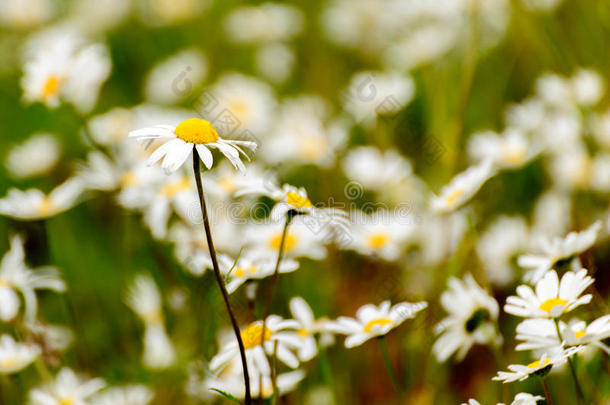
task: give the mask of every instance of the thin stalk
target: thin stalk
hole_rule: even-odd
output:
[[[376,339],[380,342],[379,343],[385,367],[390,377],[392,383],[400,399],[402,396],[402,391],[398,382],[398,380],[395,374],[390,360],[386,341],[384,336],[380,336]]]
[[[220,272],[216,254],[212,238],[201,178],[200,167],[200,158],[196,148],[193,148],[193,167],[198,193],[207,242],[212,263],[217,282],[222,294],[225,305],[230,318],[235,335],[238,343],[241,359],[244,377],[245,391],[245,401],[246,405],[251,405],[252,401],[251,395],[250,380],[247,364],[245,349],[241,335],[240,329],[238,325],[232,309],[227,291],[225,287],[223,278]]]
[[[568,357],[567,359],[569,366],[573,379],[578,400],[578,403],[581,404],[586,403],[584,393],[577,377],[576,370],[572,358]],[[562,340],[562,336],[560,330],[558,321],[555,317],[554,321],[558,338],[561,345]]]
[[[553,404],[551,399],[549,391],[548,386],[544,378],[540,378],[541,384],[543,388],[545,394],[546,400],[546,405],[551,405]]]

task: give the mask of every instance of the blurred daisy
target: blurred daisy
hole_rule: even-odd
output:
[[[200,158],[208,169],[213,165],[213,158],[210,149],[217,149],[230,160],[233,166],[244,172],[245,168],[239,156],[240,151],[246,158],[247,156],[240,147],[244,147],[253,151],[257,148],[255,142],[227,140],[221,138],[212,124],[208,121],[196,118],[190,118],[175,126],[161,125],[130,131],[129,136],[141,140],[161,139],[165,142],[152,153],[148,160],[148,164],[154,164],[163,157],[162,168],[169,172],[175,172],[191,155],[194,148],[198,151]]]
[[[10,335],[2,335],[0,338],[0,375],[5,374],[13,374],[22,370],[34,362],[40,353],[40,349],[36,346],[32,346],[16,342]]]
[[[212,390],[220,390],[230,394],[239,399],[244,399],[245,395],[243,376],[235,374],[230,374],[226,376],[222,375],[215,377],[211,377],[206,379],[203,384],[207,391]],[[260,397],[266,399],[272,397],[274,393],[273,381],[270,375],[265,375],[253,370],[250,375],[250,384],[252,397],[256,398]],[[304,379],[306,373],[302,370],[297,370],[278,374],[275,381],[278,393],[281,396],[293,391],[297,388],[299,383]],[[213,399],[198,395],[203,399],[211,400]]]
[[[158,370],[166,369],[174,363],[175,357],[175,351],[172,343],[167,334],[165,329],[161,295],[154,281],[150,276],[144,275],[138,275],[130,286],[126,295],[126,303],[141,319],[145,325],[143,362],[145,366],[151,369]]]
[[[110,110],[102,114],[97,115],[90,119],[87,125],[89,132],[96,143],[105,146],[116,144],[122,141],[126,138],[129,131],[133,130],[136,119],[136,114],[132,111],[128,109],[118,107]]]
[[[345,348],[352,348],[360,345],[372,338],[386,335],[391,330],[402,324],[405,320],[414,318],[417,313],[427,307],[427,302],[410,303],[404,302],[391,306],[390,301],[384,301],[378,306],[368,304],[360,308],[356,314],[356,319],[347,317],[339,317],[335,322],[330,322],[326,325],[326,329],[341,334],[348,335],[345,341]]]
[[[501,135],[491,131],[487,131],[474,134],[469,138],[469,143],[468,148],[470,156],[476,161],[481,161],[489,158],[497,167],[502,168],[513,169],[521,167],[534,157],[536,153],[527,137],[519,130],[511,129],[507,129]]]
[[[318,352],[315,335],[321,333],[323,336],[321,343],[328,342],[329,338],[333,339],[327,328],[330,321],[325,318],[316,320],[313,311],[304,299],[300,297],[293,297],[289,303],[291,314],[295,321],[299,323],[299,327],[296,332],[302,341],[297,353],[300,361],[305,362],[314,358]]]
[[[121,180],[121,175],[119,167],[109,158],[104,153],[97,151],[91,151],[87,156],[87,162],[78,165],[77,170],[77,178],[81,179],[86,189],[92,190],[111,191],[116,189],[120,186]]]
[[[537,241],[542,252],[541,254],[531,254],[523,255],[518,258],[518,263],[520,266],[530,270],[524,275],[524,280],[536,283],[552,268],[562,264],[569,264],[572,268],[580,266],[580,261],[578,255],[591,247],[595,242],[602,225],[599,220],[582,232],[571,232],[563,238],[557,238],[539,237]]]
[[[507,372],[500,371],[492,380],[507,383],[513,382],[518,380],[522,381],[533,375],[543,377],[549,373],[553,366],[563,364],[569,356],[570,357],[584,349],[584,347],[573,347],[561,352],[557,355],[552,357],[547,357],[547,354],[543,354],[539,359],[527,365],[509,365],[507,369],[511,370]]]
[[[46,266],[32,270],[26,265],[23,241],[20,236],[16,235],[11,238],[9,251],[4,255],[0,264],[0,319],[4,321],[11,321],[17,316],[20,305],[19,295],[23,295],[25,310],[25,319],[29,322],[35,322],[37,311],[37,299],[35,290],[45,289],[64,293],[67,285],[60,279],[58,270],[54,267]]]
[[[299,367],[299,360],[292,351],[300,347],[301,341],[288,331],[297,329],[300,325],[293,320],[285,320],[276,315],[272,315],[267,318],[264,328],[262,321],[256,321],[240,331],[246,353],[247,362],[259,374],[270,376],[271,372],[267,357],[275,352],[279,360],[291,368]],[[240,355],[237,340],[232,336],[229,342],[224,344],[217,355],[210,360],[210,368],[214,371],[221,371],[231,363],[238,360]],[[231,367],[236,370],[240,367]],[[263,327],[265,334],[263,339]]]
[[[583,107],[591,107],[595,105],[600,101],[604,94],[605,88],[604,78],[597,72],[590,69],[579,69],[570,79],[573,97],[576,104]]]
[[[255,63],[257,71],[270,82],[277,85],[284,83],[290,78],[293,72],[297,59],[295,52],[292,48],[285,44],[281,43],[271,43],[259,47],[256,52],[255,57]]]
[[[528,393],[520,393],[515,396],[513,402],[509,405],[536,405],[540,401],[545,399],[541,396],[535,396]],[[481,405],[479,402],[473,399],[469,399],[468,403],[464,403],[461,405]],[[505,405],[500,403],[497,405]]]
[[[19,28],[30,28],[46,22],[50,20],[54,14],[55,9],[53,1],[49,0],[4,0],[0,8],[0,22],[5,26]]]
[[[93,397],[90,401],[91,405],[148,405],[152,400],[154,396],[154,392],[149,388],[143,385],[126,385],[128,386],[110,388]]]
[[[502,338],[495,329],[499,310],[498,304],[495,299],[479,286],[471,275],[466,274],[464,281],[454,278],[448,279],[449,289],[442,294],[440,299],[442,307],[450,314],[436,326],[436,333],[441,334],[433,346],[433,351],[438,361],[444,363],[453,353],[457,352],[456,360],[461,361],[474,344],[491,344],[496,345],[502,343]]]
[[[224,161],[206,176],[202,180],[203,185],[205,190],[211,194],[224,200],[232,198],[237,195],[239,191],[249,185],[263,180],[266,174],[262,167],[256,163],[249,164],[246,171],[243,173],[235,171],[228,162]]]
[[[22,220],[39,220],[48,218],[54,216],[71,208],[76,204],[84,189],[82,181],[76,177],[68,180],[53,190],[47,195],[37,189],[31,189],[24,191],[16,189],[10,189],[6,197],[0,199],[0,215],[8,216]]]
[[[235,261],[224,255],[219,256],[219,263],[221,270],[226,276],[226,288],[229,293],[233,293],[242,285],[250,280],[259,280],[270,276],[274,274],[277,258],[277,254],[263,253],[254,252],[248,255],[241,256]],[[298,269],[299,265],[295,260],[286,259],[281,262],[277,272],[282,273],[292,272]]]
[[[5,165],[11,175],[15,178],[20,179],[24,179],[33,177],[47,173],[55,167],[59,159],[61,152],[61,146],[57,139],[53,134],[34,134],[22,143],[11,148],[5,160]]]
[[[364,189],[378,191],[382,191],[388,187],[394,187],[412,173],[412,168],[411,163],[396,150],[392,149],[382,151],[373,146],[362,146],[350,150],[343,160],[342,165],[343,171],[350,180],[359,183]]]
[[[569,346],[588,345],[598,347],[608,355],[610,355],[610,347],[603,341],[610,337],[610,315],[605,315],[591,322],[587,326],[586,322],[574,319],[567,324],[560,321],[559,325],[565,344]]]
[[[67,404],[80,405],[86,405],[93,394],[99,391],[105,387],[106,383],[101,378],[87,379],[77,376],[70,368],[62,368],[52,382],[37,388],[31,390],[29,394],[29,403],[32,405],[63,405]]]
[[[508,313],[522,317],[547,318],[556,318],[572,310],[581,305],[589,303],[592,298],[591,294],[580,296],[584,290],[594,282],[585,269],[581,269],[580,271],[576,272],[569,271],[564,274],[560,282],[555,270],[548,271],[536,284],[535,291],[530,287],[525,285],[521,285],[517,287],[517,292],[518,296],[511,296],[507,298],[504,310]]]
[[[430,202],[431,209],[437,213],[445,213],[453,211],[465,204],[469,199],[473,197],[476,193],[486,181],[496,173],[492,166],[492,161],[487,159],[477,165],[471,167],[454,177],[449,184],[444,187],[438,196],[433,196]]]
[[[303,13],[296,7],[288,4],[267,2],[256,6],[242,6],[235,9],[227,16],[224,22],[224,28],[230,40],[236,43],[245,44],[252,44],[291,40],[298,35],[302,31],[305,21]]]

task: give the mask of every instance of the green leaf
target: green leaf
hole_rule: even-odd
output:
[[[214,388],[210,388],[210,390],[215,392],[232,401],[237,402],[235,403],[241,404],[241,401],[237,398],[228,393],[223,391],[219,389]]]

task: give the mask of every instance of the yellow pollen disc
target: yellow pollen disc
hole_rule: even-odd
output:
[[[286,195],[286,203],[287,203],[298,209],[312,207],[312,203],[310,201],[307,197],[304,197],[295,192],[287,192]]]
[[[163,321],[163,316],[160,311],[156,310],[153,310],[143,315],[143,318],[146,323],[150,325],[154,325],[161,324]]]
[[[304,136],[300,141],[300,151],[303,157],[309,159],[314,159],[318,158],[324,154],[328,148],[328,143],[324,137],[318,136]]]
[[[196,144],[204,144],[217,142],[219,138],[217,131],[211,123],[205,120],[196,118],[191,118],[180,123],[176,128],[174,132],[176,136],[186,142]]]
[[[577,338],[581,338],[586,335],[586,331],[584,330],[580,330],[575,332],[575,337]]]
[[[297,331],[298,335],[302,337],[308,337],[310,335],[308,330],[303,328]]]
[[[540,309],[550,314],[553,309],[557,306],[562,306],[567,304],[568,303],[566,300],[559,298],[551,298],[542,303],[539,308]]]
[[[547,357],[541,365],[540,360],[537,360],[527,365],[527,367],[531,369],[535,369],[546,366],[549,362],[550,364],[550,359],[548,358]]]
[[[11,286],[5,281],[1,279],[0,280],[0,288],[7,288]]]
[[[58,405],[72,405],[76,402],[75,401],[72,397],[65,397],[67,398],[63,398],[60,400]]]
[[[47,198],[45,196],[40,202],[37,210],[40,215],[46,215],[50,213],[53,209],[53,205],[51,201]]]
[[[263,329],[263,324],[255,324],[250,326],[249,326],[241,332],[241,336],[243,341],[244,346],[246,350],[251,349],[261,344]],[[264,341],[268,341],[272,336],[272,331],[267,327],[265,331]]]
[[[16,358],[12,357],[10,358],[2,359],[0,362],[0,369],[8,370],[18,365],[20,363],[19,362]]]
[[[237,188],[234,179],[231,177],[225,177],[220,179],[219,180],[218,178],[217,183],[222,189],[228,193],[231,193],[235,192]]]
[[[43,98],[47,98],[51,96],[53,96],[57,94],[60,86],[60,79],[55,75],[50,75],[45,82],[42,89],[42,94]]]
[[[123,188],[131,187],[136,185],[137,183],[137,179],[135,173],[131,171],[125,173],[121,176],[120,183]]]
[[[249,106],[248,105],[245,101],[238,100],[232,103],[231,102],[231,107],[230,109],[232,113],[241,118],[245,117],[247,114],[249,110]]]
[[[517,165],[523,162],[525,156],[525,152],[523,148],[519,148],[513,147],[514,148],[509,148],[506,154],[505,153],[505,158],[506,162],[512,165]]]
[[[256,274],[258,270],[256,266],[251,266],[246,268],[240,267],[239,267],[232,273],[237,277],[245,277],[248,273],[252,275]]]
[[[463,195],[464,191],[461,189],[457,189],[447,196],[445,198],[447,204],[451,205],[455,203],[457,199],[461,197]]]
[[[388,325],[390,325],[394,322],[390,319],[386,318],[380,318],[368,322],[364,327],[364,332],[367,333],[371,333],[373,328],[377,326],[378,326],[382,327]]]
[[[237,268],[233,273],[235,276],[240,278],[245,276],[246,273],[244,269],[242,268]]]
[[[189,189],[191,184],[189,178],[182,178],[181,180],[167,185],[161,188],[161,193],[167,198],[172,198],[181,192]]]
[[[379,233],[374,233],[369,235],[367,239],[368,244],[371,249],[375,250],[380,250],[384,248],[388,243],[390,239],[389,235],[387,233],[383,232],[377,232]]]
[[[286,236],[284,243],[284,248],[287,253],[294,249],[299,239],[293,234],[289,232]],[[281,244],[282,234],[278,233],[269,240],[269,244],[271,248],[275,250],[279,250]]]

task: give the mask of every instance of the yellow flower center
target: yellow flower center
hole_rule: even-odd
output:
[[[10,287],[9,283],[4,280],[0,279],[0,288],[8,288]]]
[[[284,243],[284,248],[287,253],[294,249],[297,244],[298,240],[297,236],[289,232],[286,236]],[[275,250],[279,250],[281,243],[282,238],[282,234],[278,233],[269,240],[269,244],[271,248]]]
[[[241,332],[242,341],[246,350],[251,349],[261,344],[263,336],[263,324],[255,324],[249,326]],[[272,336],[272,331],[267,327],[265,331],[264,341],[268,341]]]
[[[324,154],[328,148],[328,143],[324,137],[318,136],[303,136],[300,141],[300,149],[301,155],[305,158],[310,159],[314,159],[318,158]]]
[[[60,80],[57,75],[52,74],[48,77],[43,86],[42,90],[42,94],[43,98],[47,98],[51,96],[53,96],[57,94],[60,86]]]
[[[42,215],[47,215],[52,211],[54,207],[52,202],[46,197],[44,197],[40,202],[37,209],[39,214]]]
[[[308,198],[301,195],[295,192],[287,192],[286,195],[286,203],[287,203],[298,209],[307,208],[312,207],[312,204]]]
[[[132,187],[136,185],[137,183],[137,178],[134,172],[130,171],[125,173],[121,176],[120,183],[123,188]]]
[[[189,189],[191,184],[189,179],[185,177],[178,181],[169,184],[162,187],[161,192],[162,195],[169,199],[174,197],[181,192]]]
[[[76,402],[75,401],[72,397],[64,397],[66,398],[62,398],[59,402],[58,405],[72,405]]]
[[[575,332],[575,337],[577,338],[581,338],[586,335],[586,331],[584,330],[580,330]]]
[[[372,333],[372,329],[377,326],[382,327],[384,326],[393,324],[393,320],[386,318],[380,318],[368,322],[364,327],[364,332],[367,333]]]
[[[461,189],[458,189],[447,195],[445,199],[447,203],[447,204],[452,205],[456,202],[456,200],[460,198],[463,194],[465,192]]]
[[[8,370],[13,368],[19,364],[19,360],[17,358],[13,357],[9,357],[9,358],[2,359],[0,362],[0,369]]]
[[[232,103],[231,104],[231,109],[230,107],[231,112],[237,116],[239,118],[245,118],[249,110],[249,106],[248,103],[242,100],[237,100]]]
[[[142,315],[143,319],[147,324],[152,325],[157,325],[162,323],[163,321],[163,317],[162,313],[158,310],[152,310]]]
[[[231,177],[225,177],[217,180],[217,184],[227,193],[231,193],[235,192],[237,188],[234,179]]]
[[[176,128],[174,132],[176,136],[186,142],[196,144],[205,144],[217,142],[219,138],[217,131],[211,123],[205,120],[196,118],[191,118],[180,123]]]
[[[569,303],[565,300],[560,298],[552,298],[545,301],[540,305],[539,309],[540,309],[550,314],[551,314],[552,310],[557,306],[563,306]]]
[[[374,250],[380,250],[384,248],[388,243],[390,239],[389,235],[387,233],[383,232],[376,232],[378,233],[373,233],[368,236],[368,240],[367,241],[370,248]]]
[[[508,150],[506,151],[505,158],[506,162],[511,165],[518,165],[522,163],[525,157],[525,150],[520,147],[516,147],[512,146],[514,147],[508,147]]]
[[[540,360],[537,360],[527,365],[527,367],[531,369],[535,369],[546,366],[549,362],[550,364],[550,360],[549,358],[545,358],[542,364],[541,364]]]
[[[233,272],[236,277],[245,277],[248,273],[252,275],[256,274],[258,270],[256,266],[252,266],[245,268],[239,267]]]
[[[297,330],[298,335],[302,337],[308,337],[310,334],[308,330],[304,328]]]

